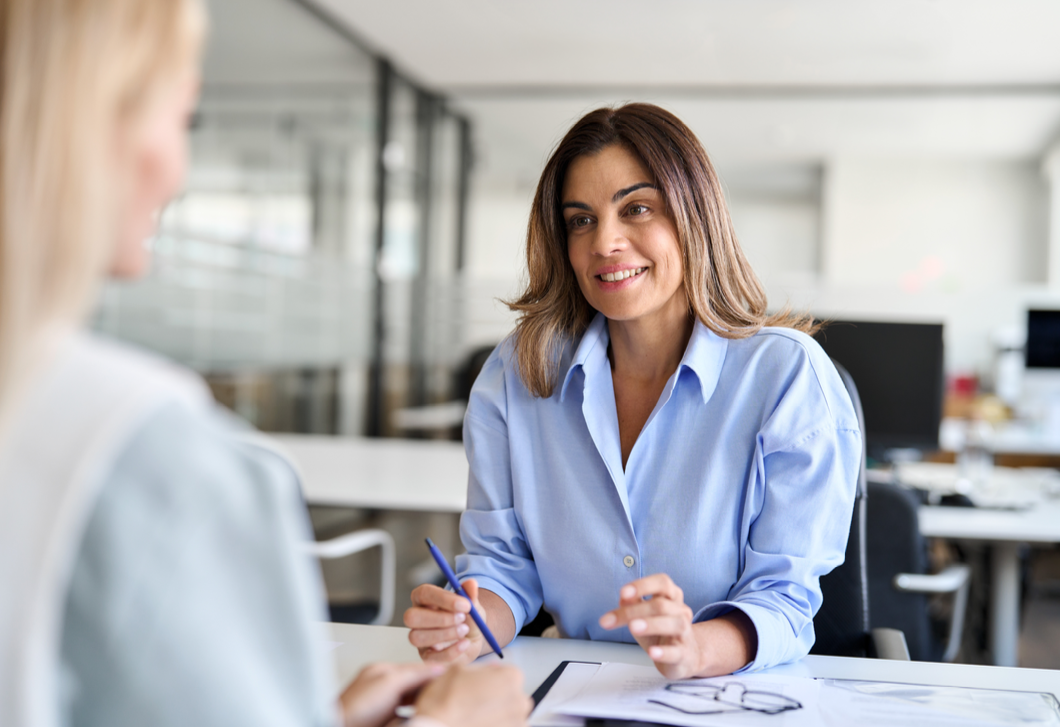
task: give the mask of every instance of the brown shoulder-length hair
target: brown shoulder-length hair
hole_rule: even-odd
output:
[[[559,355],[563,346],[584,332],[595,313],[583,296],[568,259],[565,226],[561,210],[561,194],[568,167],[577,157],[595,154],[612,145],[621,145],[637,156],[653,176],[662,193],[682,249],[685,290],[692,314],[715,334],[732,339],[746,338],[768,325],[794,328],[808,333],[816,330],[811,317],[786,311],[768,316],[766,294],[739,245],[724,199],[719,179],[701,143],[689,128],[673,114],[653,104],[633,103],[616,108],[600,108],[586,114],[569,130],[547,162],[538,185],[530,214],[527,236],[528,283],[522,295],[506,305],[521,314],[514,333],[514,352],[519,374],[529,390],[538,397],[550,397],[559,379]]]

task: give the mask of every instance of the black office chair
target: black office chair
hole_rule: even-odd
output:
[[[845,368],[832,360],[848,393],[855,411],[862,434],[862,455],[857,480],[857,489],[844,562],[830,573],[819,579],[824,601],[813,621],[817,639],[810,653],[833,656],[871,656],[890,659],[910,659],[901,632],[885,628],[871,629],[866,526],[869,498],[869,493],[866,476],[866,456],[864,415],[855,383]]]
[[[890,483],[872,482],[869,486],[871,506],[868,511],[867,530],[869,598],[872,605],[871,622],[872,626],[899,629],[904,633],[911,658],[920,661],[954,661],[959,650],[967,605],[971,568],[963,564],[952,565],[936,575],[926,575],[928,568],[927,548],[919,529],[917,512],[920,502],[913,492]],[[935,632],[943,630],[930,617],[927,593],[954,594],[953,608],[945,643]]]
[[[830,573],[819,579],[824,601],[814,620],[816,640],[810,653],[826,655],[866,657],[869,652],[869,602],[865,529],[867,489],[865,449],[863,445],[861,464],[859,468],[855,500],[844,562]],[[863,414],[857,390],[852,378],[845,368],[833,361],[856,411],[860,428],[864,432]]]

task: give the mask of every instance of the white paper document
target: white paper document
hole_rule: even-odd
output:
[[[581,727],[584,723],[583,718],[565,715],[556,707],[575,697],[601,667],[599,663],[586,663],[572,662],[567,664],[560,678],[552,687],[534,710],[529,721],[532,727]]]
[[[837,727],[906,724],[927,727],[981,727],[1016,724],[1039,727],[1060,727],[1060,705],[1051,694],[835,680],[753,674],[670,682],[651,667],[609,663],[598,666],[570,664],[531,717],[532,726],[571,727],[580,723],[569,719],[593,717],[651,722],[688,727],[736,725],[786,727],[833,725]]]

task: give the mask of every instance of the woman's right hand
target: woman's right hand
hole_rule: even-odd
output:
[[[417,648],[422,659],[429,662],[444,662],[467,663],[475,659],[486,648],[484,638],[469,614],[471,606],[467,598],[430,584],[425,584],[414,589],[411,594],[413,606],[404,613],[404,624],[410,629],[409,642]],[[468,579],[461,584],[479,614],[485,617],[485,613],[478,599],[479,590],[475,579]]]
[[[416,714],[432,718],[451,727],[511,727],[524,725],[533,706],[533,700],[522,692],[523,675],[517,668],[495,664],[467,667],[455,666],[427,685],[420,693],[415,702]]]

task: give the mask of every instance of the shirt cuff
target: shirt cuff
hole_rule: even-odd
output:
[[[461,582],[469,578],[475,579],[480,589],[490,591],[501,598],[509,608],[515,621],[515,631],[517,635],[528,620],[528,612],[522,605],[523,601],[518,594],[497,580],[489,576],[469,572],[460,574],[457,579]],[[447,585],[447,590],[453,590]]]

